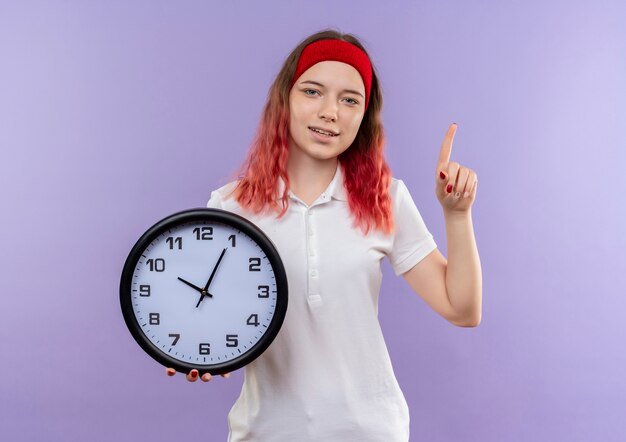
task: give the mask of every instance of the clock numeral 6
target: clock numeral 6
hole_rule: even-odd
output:
[[[258,291],[259,289],[260,293],[258,293],[258,298],[269,298],[269,286],[264,285],[260,285],[259,287],[258,285]]]
[[[249,258],[249,270],[250,272],[255,271],[260,271],[261,259],[257,257],[252,257],[254,258]]]
[[[247,325],[253,325],[256,327],[258,327],[260,325],[258,319],[258,314],[252,314],[247,320]]]
[[[160,325],[160,314],[158,313],[150,313],[149,316],[149,324],[152,325]]]
[[[201,228],[197,227],[193,229],[193,233],[195,233],[197,241],[198,240],[212,240],[213,231],[213,227],[207,226],[208,227],[203,227]]]
[[[238,345],[238,335],[226,335],[226,346],[229,347],[237,347]]]
[[[169,337],[174,338],[173,343],[172,341],[172,346],[175,346],[178,341],[180,337],[180,334],[168,334]]]
[[[199,346],[199,354],[202,355],[210,355],[210,344],[208,343],[200,343]]]
[[[161,258],[157,258],[155,259],[148,259],[146,263],[149,267],[150,272],[151,271],[162,272],[165,270],[165,260]]]
[[[182,237],[178,237],[174,238],[172,237],[168,237],[166,240],[167,244],[168,242],[169,248],[170,250],[174,249],[174,243],[176,243],[178,247],[176,247],[180,250],[182,250]]]
[[[139,295],[143,297],[149,297],[151,288],[150,285],[140,285],[139,290]]]

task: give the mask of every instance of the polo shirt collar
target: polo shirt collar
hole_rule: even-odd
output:
[[[347,201],[347,196],[345,191],[344,182],[344,176],[342,168],[342,164],[338,163],[335,174],[324,193],[325,193],[335,199],[342,201]],[[284,190],[285,186],[284,180],[279,175],[278,180],[278,189],[276,199],[280,199]],[[289,196],[294,197],[295,195],[289,190]]]

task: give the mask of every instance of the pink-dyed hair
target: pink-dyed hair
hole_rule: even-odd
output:
[[[258,130],[247,156],[238,173],[240,180],[232,193],[242,207],[254,213],[265,212],[268,208],[278,213],[277,218],[281,218],[286,213],[289,202],[289,181],[286,169],[288,155],[289,99],[291,84],[301,52],[309,44],[320,39],[340,39],[354,44],[365,51],[363,46],[352,34],[343,34],[333,30],[326,30],[312,35],[302,41],[288,56],[270,89]],[[391,171],[383,156],[384,134],[381,118],[382,96],[375,68],[372,64],[372,80],[369,104],[353,144],[337,158],[343,167],[345,186],[350,211],[354,218],[354,227],[360,227],[366,235],[372,227],[388,234],[394,230],[391,202],[388,190],[391,179]],[[279,177],[283,178],[285,186],[281,199],[282,208],[276,203],[276,193]]]

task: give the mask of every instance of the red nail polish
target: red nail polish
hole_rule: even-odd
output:
[[[196,378],[198,374],[197,372],[192,372],[191,375],[192,378]]]
[[[445,179],[445,175],[441,170],[440,172],[440,177],[441,179]]]
[[[447,192],[450,193],[451,193],[453,187],[452,184],[448,184],[447,188]]]

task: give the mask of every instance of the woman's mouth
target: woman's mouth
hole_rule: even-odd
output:
[[[321,136],[329,138],[338,136],[338,134],[313,127],[309,127],[310,130],[317,134],[321,135]]]

